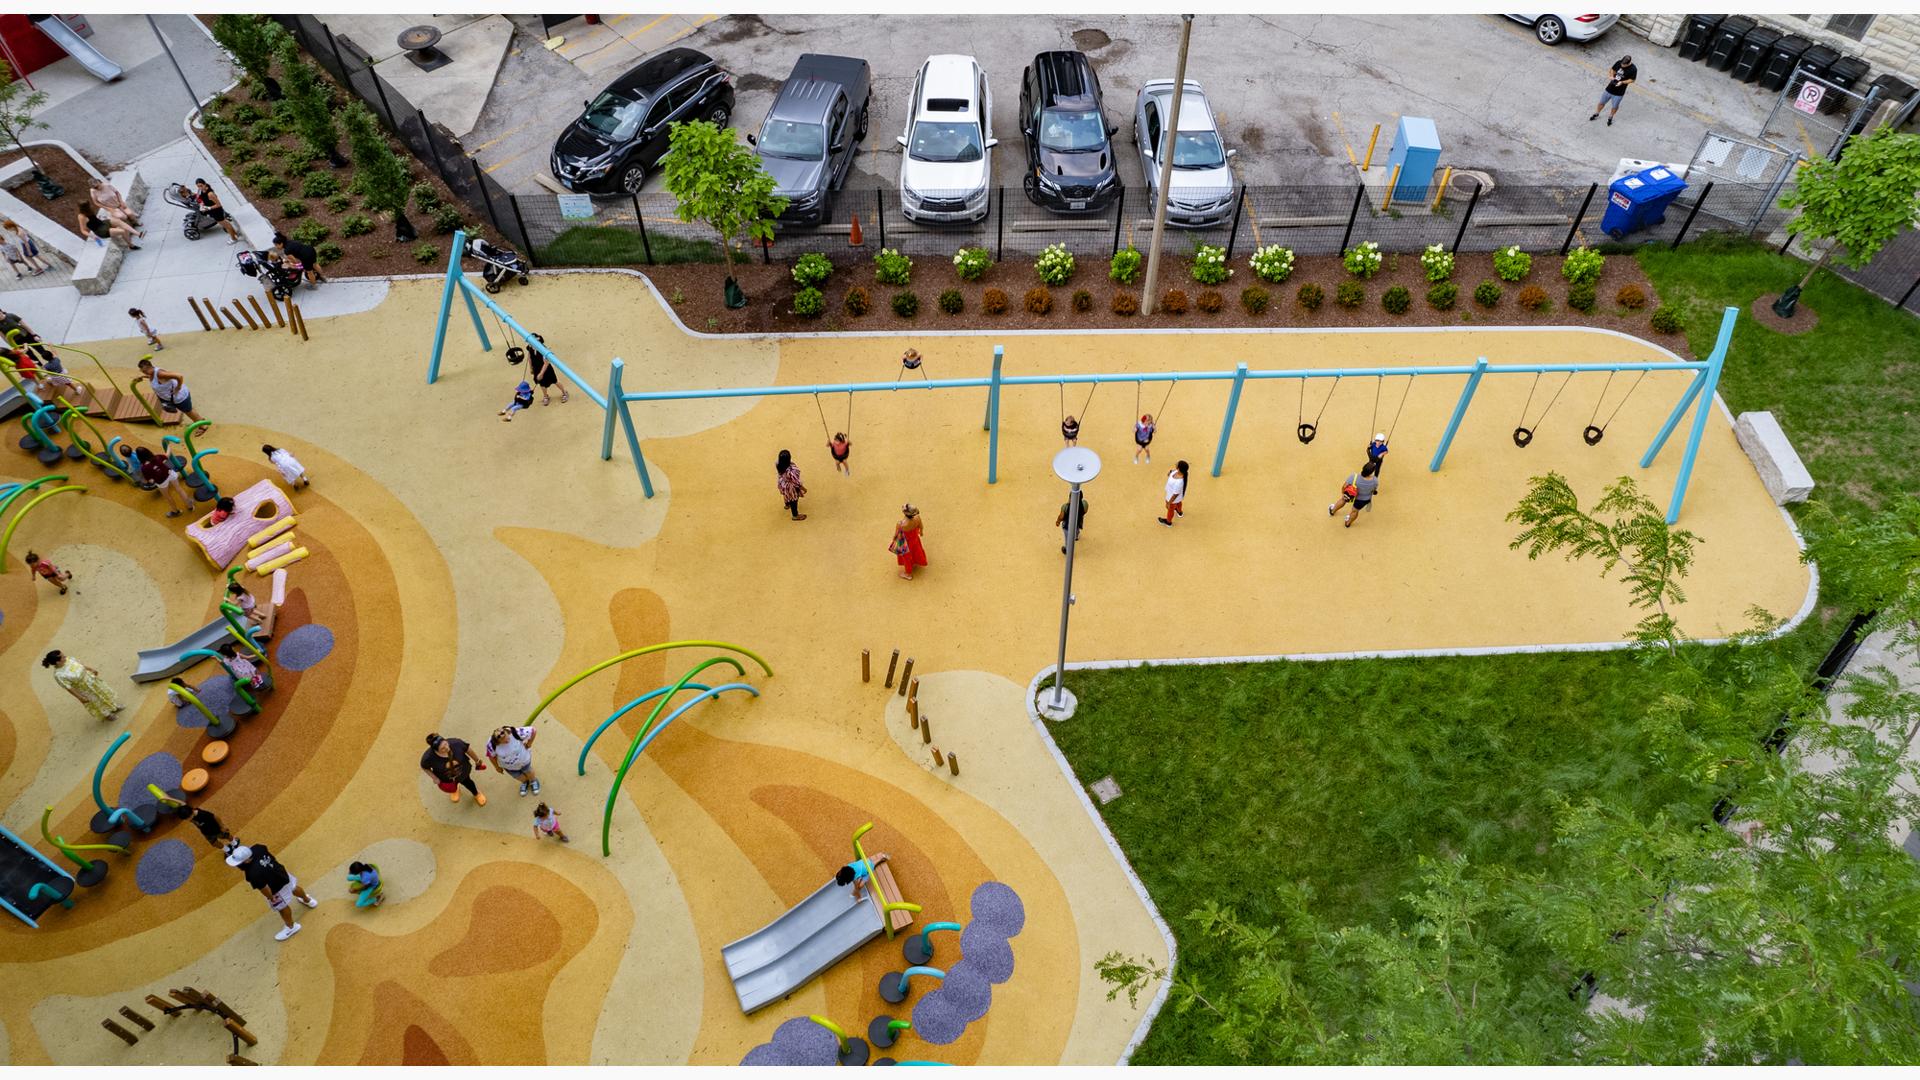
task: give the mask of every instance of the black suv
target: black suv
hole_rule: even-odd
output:
[[[724,127],[731,117],[735,99],[730,75],[704,53],[688,48],[675,48],[651,57],[607,86],[560,135],[551,154],[551,171],[561,185],[571,191],[593,193],[640,192],[647,173],[667,151],[671,122],[702,119]]]
[[[1027,166],[1023,187],[1030,200],[1059,214],[1098,213],[1109,207],[1122,191],[1111,137],[1118,129],[1108,123],[1103,113],[1099,80],[1087,55],[1076,51],[1051,51],[1038,54],[1024,73],[1018,111],[1027,153]]]
[[[777,194],[790,200],[779,221],[809,226],[823,224],[829,213],[830,192],[842,186],[858,150],[856,144],[868,134],[871,68],[864,59],[807,53],[799,58],[769,112],[758,136],[748,134],[766,170],[775,180]]]

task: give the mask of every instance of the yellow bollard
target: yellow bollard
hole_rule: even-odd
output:
[[[1381,129],[1381,124],[1375,123],[1365,158],[1361,166],[1361,171],[1366,172],[1370,167],[1371,158]]]
[[[1444,169],[1438,189],[1432,204],[1433,211],[1438,212],[1445,198],[1453,169],[1449,166]]]
[[[1391,175],[1382,207],[1382,212],[1387,212],[1391,210],[1394,192],[1397,186],[1397,182],[1402,166],[1396,165]]]

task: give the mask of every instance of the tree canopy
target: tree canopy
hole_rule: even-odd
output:
[[[1870,262],[1885,244],[1920,218],[1920,136],[1882,127],[1870,134],[1851,138],[1837,161],[1821,158],[1810,160],[1800,170],[1793,187],[1781,198],[1781,207],[1799,210],[1787,229],[1838,247],[1836,257],[1845,265],[1858,267]]]
[[[775,182],[752,150],[736,140],[733,131],[703,120],[674,123],[670,135],[670,148],[662,160],[665,186],[677,199],[676,215],[681,221],[706,223],[719,234],[729,275],[732,269],[736,240],[772,240],[774,219],[785,209],[788,199],[775,195]]]

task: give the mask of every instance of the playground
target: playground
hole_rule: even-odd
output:
[[[1168,961],[1161,929],[1030,714],[1029,683],[1052,664],[1060,613],[1062,483],[1049,468],[1068,412],[1102,462],[1076,553],[1070,662],[1591,646],[1621,641],[1640,614],[1591,566],[1511,551],[1510,511],[1532,476],[1558,470],[1585,499],[1627,474],[1701,539],[1678,624],[1701,639],[1749,630],[1753,607],[1790,620],[1809,606],[1813,577],[1720,408],[1676,409],[1704,368],[1633,337],[1576,329],[957,335],[898,333],[726,340],[690,334],[637,276],[537,276],[490,298],[564,362],[570,397],[497,421],[525,369],[505,362],[521,333],[437,277],[396,282],[372,311],[313,320],[307,346],[265,351],[246,333],[174,334],[163,362],[193,376],[204,476],[230,496],[281,478],[256,447],[292,449],[314,484],[273,496],[296,522],[235,558],[297,536],[267,653],[276,679],[193,804],[215,812],[243,842],[268,844],[319,903],[299,936],[274,944],[278,919],[190,826],[162,814],[119,852],[86,852],[111,870],[35,919],[0,918],[0,977],[33,990],[0,1000],[0,1059],[16,1064],[205,1064],[228,1049],[219,1029],[170,1016],[129,1046],[99,1024],[144,996],[197,986],[245,1015],[261,1063],[829,1063],[865,1036],[872,1056],[966,1064],[1114,1063],[1142,1028],[1149,1003],[1110,1002],[1092,964],[1111,951]],[[221,560],[167,519],[160,499],[86,461],[49,468],[10,446],[0,453],[0,488],[69,471],[75,491],[5,517],[18,526],[0,584],[0,824],[70,871],[40,827],[79,845],[102,806],[145,813],[195,764],[206,734],[152,682],[130,682],[140,654],[223,622]],[[473,776],[488,803],[450,802],[417,767],[426,732],[473,743],[503,724],[535,726],[542,793],[522,799],[491,767]],[[850,929],[843,954],[806,962],[752,1010],[736,948],[820,906]],[[99,670],[126,708],[96,721],[39,667],[55,647]],[[1350,529],[1326,512],[1376,431],[1391,435],[1377,500]],[[900,389],[627,402],[623,418],[594,399],[725,388],[895,383]],[[921,511],[928,565],[903,582],[886,547],[904,502]],[[773,462],[790,449],[807,485],[798,523],[781,506]],[[386,902],[357,910],[344,876],[351,861],[378,863]],[[1183,519],[1159,525],[1167,469],[1192,463]],[[61,597],[19,563],[28,544],[76,576]],[[829,883],[847,863],[865,866],[873,917]],[[74,344],[131,376],[139,340]],[[539,800],[562,811],[571,844],[537,838],[530,817]],[[155,446],[165,428],[96,418],[101,434]],[[1134,420],[1157,415],[1152,464],[1132,464]],[[1357,369],[1381,374],[1234,380],[1238,364],[1256,372]],[[636,698],[683,683],[740,692],[656,697],[595,730]],[[836,475],[825,443],[838,430],[851,436],[850,477]],[[685,640],[707,644],[641,653],[572,682],[611,657]],[[1002,386],[934,388],[940,380],[993,380],[997,345]],[[434,382],[425,381],[437,323],[447,328]],[[1500,366],[1594,365],[1594,371],[1500,372]],[[1670,419],[1678,425],[1648,468],[1639,463]],[[1480,360],[1490,367],[1464,410],[1462,390]],[[1670,499],[1698,431],[1682,506]],[[1739,323],[1723,363],[1740,364]],[[218,681],[211,660],[184,677]]]

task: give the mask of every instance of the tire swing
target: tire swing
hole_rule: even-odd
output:
[[[1643,369],[1624,395],[1609,414],[1607,420],[1596,427],[1594,423],[1614,376],[1617,372],[1609,371],[1607,381],[1595,406],[1593,415],[1583,432],[1583,438],[1588,446],[1597,445],[1603,438],[1606,430],[1623,406],[1647,375],[1647,371]]]
[[[502,341],[514,341],[516,336],[491,304],[486,304],[487,311],[492,317]],[[519,365],[527,359],[528,351],[523,342],[519,344],[515,344],[507,346],[504,355],[508,365]]]
[[[1512,437],[1516,447],[1525,448],[1530,444],[1534,437],[1535,430],[1545,417],[1573,377],[1574,372],[1568,372],[1566,378],[1530,426],[1525,420],[1533,397],[1544,372],[1537,372],[1521,414],[1519,425],[1514,429]]]
[[[1315,420],[1307,423],[1304,418],[1304,391],[1308,379],[1302,378],[1299,382],[1299,406],[1297,415],[1298,423],[1296,434],[1301,444],[1309,445],[1315,437],[1326,407],[1337,389],[1342,376],[1336,375],[1334,381],[1316,413]]]
[[[1410,392],[1413,381],[1418,376],[1408,375],[1409,380],[1403,392],[1398,406],[1389,425],[1383,429],[1377,424],[1384,381],[1384,375],[1376,376],[1376,398],[1373,411],[1372,424],[1375,431],[1384,433],[1390,442]]]

